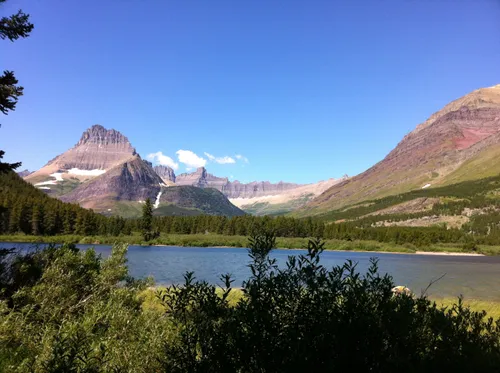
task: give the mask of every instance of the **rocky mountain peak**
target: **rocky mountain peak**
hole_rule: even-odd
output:
[[[200,175],[202,178],[206,178],[207,176],[207,169],[206,171],[205,167],[199,167],[195,172],[195,174]]]
[[[97,124],[84,131],[79,142],[75,145],[78,146],[88,144],[107,145],[116,144],[131,145],[128,139],[118,131],[111,129],[107,129],[100,125]]]
[[[415,134],[427,127],[428,127],[435,123],[439,119],[449,113],[459,111],[462,107],[466,107],[471,110],[476,109],[493,108],[497,109],[500,104],[500,84],[486,88],[480,88],[465,95],[451,102],[445,106],[439,111],[433,114],[424,122],[418,125],[410,134]]]
[[[23,177],[29,176],[32,172],[26,169],[24,170],[16,173],[19,175],[19,176],[25,178]]]
[[[170,182],[175,183],[176,179],[176,176],[174,170],[170,167],[162,165],[156,165],[158,166],[154,166],[154,171],[158,174],[156,175],[160,176],[165,183]]]
[[[50,160],[46,165],[39,170],[27,176],[27,180],[37,182],[45,182],[51,179],[50,175],[57,173],[64,179],[65,177],[83,179],[87,179],[99,175],[117,165],[120,164],[137,155],[135,150],[127,138],[118,131],[113,129],[107,129],[100,125],[94,125],[84,131],[78,143],[72,148]]]

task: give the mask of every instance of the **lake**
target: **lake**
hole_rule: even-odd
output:
[[[463,296],[470,299],[500,300],[500,256],[467,256],[431,255],[352,252],[324,251],[320,263],[329,268],[336,265],[342,265],[348,258],[358,263],[358,271],[365,273],[371,257],[378,257],[380,272],[391,274],[397,285],[405,285],[418,294],[433,280],[445,274],[445,276],[431,287],[427,293],[432,296],[447,297]],[[179,283],[183,281],[183,274],[187,271],[194,271],[197,279],[220,285],[219,276],[224,273],[231,273],[234,280],[233,286],[239,287],[250,274],[247,250],[242,248],[209,248],[187,247],[147,246],[131,245],[127,254],[130,274],[135,277],[153,276],[158,284],[166,284]],[[270,255],[276,259],[282,267],[290,255],[305,254],[306,250],[291,250],[277,249]],[[105,258],[111,251],[111,245],[76,245],[81,249],[92,247]],[[0,248],[16,247],[26,250],[33,248],[34,244],[22,243],[0,243]]]

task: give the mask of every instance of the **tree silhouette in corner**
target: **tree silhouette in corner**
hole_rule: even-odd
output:
[[[10,16],[3,16],[0,20],[0,39],[4,40],[7,39],[12,42],[20,38],[27,38],[35,26],[29,22],[29,15],[20,10],[17,13]],[[19,83],[13,71],[5,70],[0,77],[0,110],[5,116],[10,111],[14,111],[19,97],[23,95],[24,88],[17,83]],[[19,167],[22,163],[5,163],[0,161],[0,173],[5,173],[13,170]],[[0,159],[3,158],[4,152],[0,150]],[[0,0],[0,6],[7,1],[5,0]]]

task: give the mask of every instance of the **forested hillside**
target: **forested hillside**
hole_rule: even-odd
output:
[[[41,235],[73,234],[90,235],[99,232],[103,234],[117,235],[124,231],[125,219],[118,217],[107,218],[92,211],[82,208],[75,204],[65,203],[57,199],[52,198],[23,180],[16,173],[12,172],[7,174],[0,174],[0,233],[14,233],[21,232],[26,234]]]
[[[380,233],[373,235],[368,232],[393,232],[414,230],[418,227],[427,228],[428,232],[446,231],[447,240],[453,241],[465,239],[469,240],[474,239],[487,244],[497,244],[500,240],[500,176],[464,182],[438,188],[423,189],[348,206],[342,209],[331,211],[320,216],[321,221],[336,222],[335,226],[345,226],[347,231],[352,233],[363,229],[363,236],[367,238],[381,240]],[[360,234],[354,233],[355,238]],[[425,237],[421,238],[426,242]]]
[[[259,217],[248,215],[231,217],[206,215],[192,216],[154,216],[152,222],[153,231],[164,234],[217,234],[246,236],[259,230],[274,231],[279,237],[322,237],[326,239],[353,240],[370,240],[400,244],[410,243],[420,247],[442,243],[456,243],[472,250],[479,244],[494,245],[500,244],[500,176],[485,179],[465,182],[440,188],[420,190],[350,206],[341,210],[335,210],[316,218],[270,217]],[[141,219],[126,219],[114,216],[108,217],[50,197],[26,182],[14,173],[0,175],[0,234],[54,235],[105,236],[129,235],[142,230]],[[411,221],[420,223],[412,226]]]

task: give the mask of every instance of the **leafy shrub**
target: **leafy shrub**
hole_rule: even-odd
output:
[[[274,236],[259,235],[250,240],[251,277],[244,285],[244,297],[233,307],[226,301],[231,290],[229,277],[223,277],[226,287],[222,296],[217,298],[215,286],[202,282],[195,282],[191,273],[185,276],[185,284],[160,296],[178,332],[176,340],[166,351],[171,360],[164,361],[165,370],[172,372],[253,372],[328,371],[391,372],[496,371],[500,365],[500,323],[485,319],[485,313],[472,312],[460,301],[450,309],[441,309],[424,297],[394,296],[390,291],[394,285],[391,276],[379,276],[375,259],[364,277],[357,272],[352,261],[328,270],[319,263],[324,244],[318,240],[309,241],[307,256],[290,257],[285,268],[280,270],[268,254],[275,245]]]
[[[168,323],[162,321],[158,314],[143,312],[138,294],[149,284],[145,281],[138,281],[128,278],[125,262],[126,245],[114,246],[112,255],[103,262],[94,250],[80,251],[68,246],[56,247],[18,257],[10,263],[27,262],[30,267],[32,258],[36,258],[42,271],[41,276],[34,275],[29,282],[11,281],[18,289],[11,297],[0,302],[0,371],[11,372],[146,372],[155,371],[162,344],[168,333]]]

